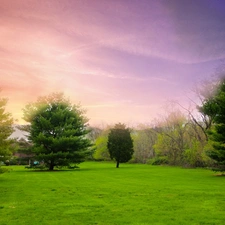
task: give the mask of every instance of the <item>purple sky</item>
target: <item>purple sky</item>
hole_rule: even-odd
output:
[[[0,0],[0,71],[2,94],[9,98],[8,109],[22,124],[22,108],[30,101],[35,101],[38,96],[48,94],[54,91],[62,91],[70,98],[73,103],[80,103],[85,108],[91,125],[106,123],[122,122],[127,123],[149,123],[159,114],[163,113],[162,108],[168,101],[173,100],[179,101],[182,105],[188,104],[188,97],[192,96],[191,89],[198,83],[214,74],[217,68],[223,64],[225,59],[225,0],[219,0],[86,0]]]

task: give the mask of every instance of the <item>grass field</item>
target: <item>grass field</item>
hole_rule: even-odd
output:
[[[214,225],[225,224],[225,177],[217,176],[212,171],[201,169],[184,169],[173,167],[127,164],[121,164],[121,168],[116,169],[114,164],[110,163],[86,162],[80,165],[80,169],[72,171],[38,172],[27,170],[20,166],[11,166],[11,172],[0,175],[0,225],[41,224],[57,224],[65,225],[69,224],[82,225],[121,225],[132,224],[136,225],[157,224],[176,224],[185,225],[185,224]]]

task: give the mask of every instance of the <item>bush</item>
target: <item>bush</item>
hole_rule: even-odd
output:
[[[6,160],[5,163],[6,166],[13,165],[28,165],[29,163],[29,159],[25,158],[12,157],[10,160]]]
[[[164,156],[160,156],[162,157],[157,157],[150,160],[149,160],[148,164],[155,165],[159,165],[168,164],[168,158]]]
[[[225,175],[225,165],[213,165],[215,166],[211,167],[212,170],[217,173],[219,172],[220,173],[223,175]]]
[[[3,173],[8,172],[8,169],[4,168],[1,168],[0,166],[0,174]]]

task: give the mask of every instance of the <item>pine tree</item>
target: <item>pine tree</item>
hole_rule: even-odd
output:
[[[33,144],[33,148],[32,150],[37,160],[42,161],[47,166],[49,170],[53,170],[56,167],[65,166],[69,167],[73,164],[77,164],[83,162],[86,156],[89,153],[90,141],[85,137],[88,132],[86,121],[88,120],[83,116],[84,112],[79,106],[73,105],[60,93],[53,93],[51,95],[39,98],[37,102],[29,104],[24,108],[24,117],[25,121],[30,122],[29,136],[28,137]]]
[[[206,99],[201,109],[206,115],[213,116],[213,124],[208,134],[209,134],[210,141],[212,142],[213,149],[208,150],[207,152],[210,157],[217,162],[218,166],[218,170],[223,171],[225,171],[225,79],[223,79],[225,78],[221,79],[219,83],[218,82],[217,90],[213,96],[210,96],[210,98]]]

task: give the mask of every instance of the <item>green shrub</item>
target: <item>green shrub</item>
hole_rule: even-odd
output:
[[[7,172],[8,170],[9,169],[3,168],[0,167],[0,174],[3,173]]]
[[[150,160],[149,160],[148,164],[155,165],[159,165],[168,164],[168,158],[165,156],[159,156],[161,157],[156,157]]]

